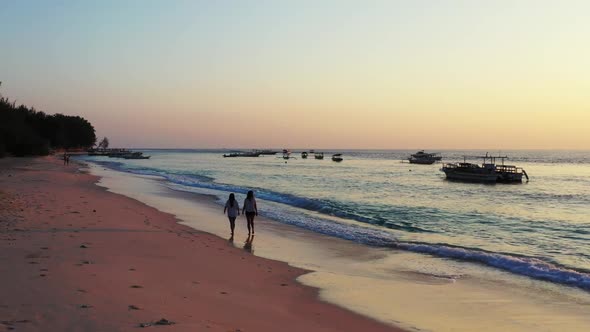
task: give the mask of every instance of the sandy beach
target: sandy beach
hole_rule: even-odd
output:
[[[485,5],[472,1],[286,1],[4,1],[0,13],[0,258],[0,331],[237,331],[574,332],[590,332],[590,140],[589,59],[590,1],[494,1]]]
[[[8,330],[29,331],[128,331],[142,326],[151,327],[158,322],[173,324],[157,326],[158,329],[182,331],[395,331],[400,330],[319,300],[316,289],[299,284],[295,279],[306,272],[283,263],[257,257],[218,237],[178,224],[175,218],[135,200],[109,192],[95,185],[98,178],[80,171],[75,163],[66,168],[54,157],[0,160],[0,298],[0,324]]]

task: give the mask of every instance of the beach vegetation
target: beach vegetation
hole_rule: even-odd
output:
[[[110,143],[107,137],[105,137],[98,143],[97,147],[100,149],[108,149]]]
[[[31,107],[23,105],[17,105],[15,101],[11,101],[7,98],[0,95],[0,157],[8,155],[20,156],[35,155],[48,155],[52,149],[76,149],[92,147],[96,141],[95,130],[91,123],[82,117],[59,114],[50,115]]]

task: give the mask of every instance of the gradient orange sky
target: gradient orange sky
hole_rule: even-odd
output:
[[[78,114],[92,121],[99,136],[108,136],[115,146],[199,148],[238,147],[361,148],[590,149],[590,1],[419,1],[140,1],[81,3],[20,2],[1,5],[0,15],[0,78],[3,95],[50,113]]]

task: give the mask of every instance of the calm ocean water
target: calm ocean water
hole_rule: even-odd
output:
[[[590,151],[501,151],[511,157],[507,163],[523,167],[532,179],[527,183],[486,185],[446,181],[439,165],[411,165],[399,161],[415,151],[326,151],[343,153],[345,159],[341,164],[331,161],[327,152],[325,160],[302,159],[295,153],[296,159],[286,162],[276,156],[262,156],[258,158],[222,158],[224,151],[198,150],[141,150],[153,157],[148,160],[125,160],[100,157],[83,158],[120,171],[163,177],[172,189],[218,195],[223,202],[230,191],[236,193],[241,203],[247,190],[255,190],[261,213],[269,218],[316,232],[373,246],[388,247],[478,263],[529,277],[590,290]],[[482,155],[487,151],[441,151],[445,162],[462,161],[464,155]]]

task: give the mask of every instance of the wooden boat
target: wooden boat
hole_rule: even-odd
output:
[[[291,151],[287,149],[283,149],[282,154],[282,159],[286,160],[293,159],[295,158],[293,157],[291,157]]]
[[[332,161],[339,162],[343,161],[342,154],[334,154],[332,157]]]
[[[308,153],[304,151],[304,152],[301,153],[301,158],[303,159],[307,159],[308,155]]]
[[[110,158],[123,158],[124,155],[129,155],[127,154],[133,153],[133,151],[125,149],[111,149],[107,155]]]
[[[254,152],[238,152],[226,154],[223,155],[224,158],[231,157],[259,157],[261,153],[256,151]]]
[[[479,165],[470,163],[463,162],[465,163],[455,163],[444,164],[441,170],[445,173],[448,180],[453,180],[470,182],[493,183],[497,182],[497,176],[494,171],[492,167],[483,167]]]
[[[97,149],[91,148],[87,150],[88,156],[108,156],[109,152],[109,150],[105,149]]]
[[[528,181],[529,179],[528,175],[524,169],[511,165],[505,165],[503,161],[509,157],[505,156],[489,156],[486,152],[486,155],[477,158],[483,158],[483,164],[479,165],[466,162],[466,156],[464,156],[464,163],[455,163],[443,164],[441,170],[446,174],[446,178],[450,180],[454,180],[470,182],[497,183],[517,183],[522,182],[523,175]],[[502,159],[502,165],[496,165],[496,159]]]
[[[322,160],[324,159],[324,155],[323,152],[315,152],[314,155],[315,159]]]
[[[255,150],[254,152],[260,153],[260,155],[275,155],[279,152],[278,151],[266,149],[267,150]]]
[[[131,153],[125,154],[121,156],[122,158],[127,159],[148,159],[152,156],[144,156],[142,152],[133,152]]]

